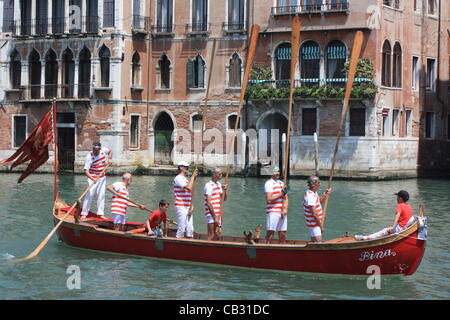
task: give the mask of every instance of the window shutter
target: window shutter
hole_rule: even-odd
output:
[[[114,0],[104,0],[103,15],[103,27],[114,27]]]
[[[188,88],[194,88],[194,61],[190,59],[188,59],[187,68],[187,84]]]
[[[4,0],[3,3],[3,32],[13,32],[14,30],[14,0]]]
[[[205,72],[205,63],[203,59],[199,56],[198,57],[198,87],[200,88],[204,88],[205,86],[204,82]]]

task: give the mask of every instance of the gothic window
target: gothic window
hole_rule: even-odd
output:
[[[332,84],[337,85],[345,85],[345,77],[346,77],[344,68],[347,58],[347,51],[346,47],[342,41],[338,40],[332,40],[328,45],[326,51],[326,77],[328,81]]]
[[[385,40],[382,50],[382,77],[381,81],[383,86],[390,87],[391,85],[391,46],[388,40]]]
[[[91,63],[91,53],[85,46],[79,56],[79,68],[78,73],[79,71],[78,82],[78,97],[83,98],[89,97],[90,93]]]
[[[205,62],[200,55],[197,55],[193,60],[189,59],[187,64],[187,68],[188,88],[204,88],[205,65]]]
[[[277,80],[277,86],[288,86],[291,74],[291,44],[289,43],[281,43],[277,48],[275,52],[275,80]]]
[[[73,97],[74,89],[74,78],[75,66],[73,58],[73,53],[68,47],[63,53],[63,96],[66,97]]]
[[[132,69],[131,67],[132,76],[131,74],[132,87],[139,87],[140,85],[140,74],[141,68],[140,61],[140,57],[138,52],[135,52],[132,57]]]
[[[56,53],[51,48],[47,53],[45,59],[45,98],[52,98],[57,96],[58,73],[58,65]]]
[[[33,49],[29,57],[29,78],[31,98],[40,98],[41,76],[41,65],[40,56],[38,52],[34,49]]]
[[[16,49],[15,49],[10,56],[10,67],[9,72],[10,70],[10,76],[11,88],[16,89],[20,88],[21,82],[21,59],[20,55]]]
[[[171,74],[170,73],[170,66],[171,64],[166,54],[163,54],[158,61],[158,65],[160,73],[160,88],[163,89],[170,89],[170,78]]]
[[[229,62],[229,87],[241,87],[241,75],[242,61],[237,53],[235,52],[232,56]]]
[[[399,88],[403,87],[402,86],[402,50],[400,45],[397,41],[394,46],[393,53],[393,73],[392,71],[393,79],[393,86]]]
[[[109,49],[104,45],[103,45],[99,51],[100,65],[100,81],[101,87],[109,87],[110,85],[110,58],[111,54]]]
[[[320,73],[320,56],[321,54],[319,45],[313,41],[307,41],[301,46],[300,51],[300,70],[301,74],[302,84],[308,86],[319,85]]]

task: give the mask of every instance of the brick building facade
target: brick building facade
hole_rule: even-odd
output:
[[[58,138],[60,167],[79,171],[93,141],[99,140],[113,150],[115,170],[172,164],[174,144],[171,137],[174,130],[185,129],[193,137],[198,133],[207,87],[210,87],[205,130],[214,128],[223,135],[229,134],[236,116],[250,28],[253,23],[261,26],[255,62],[256,66],[267,72],[265,77],[251,83],[240,123],[242,130],[254,129],[258,134],[256,143],[240,148],[244,162],[237,170],[250,168],[248,158],[258,158],[253,172],[261,173],[276,160],[261,156],[261,150],[282,143],[282,137],[265,143],[262,129],[279,129],[280,134],[286,132],[288,108],[286,81],[289,77],[291,21],[295,15],[300,15],[302,22],[300,58],[295,76],[296,81],[290,162],[291,174],[306,175],[314,171],[314,131],[319,135],[321,174],[330,167],[345,83],[344,64],[349,59],[355,31],[364,31],[364,41],[361,57],[373,67],[373,79],[358,77],[360,94],[353,95],[337,164],[337,175],[356,177],[408,177],[433,169],[450,169],[448,85],[449,81],[449,3],[437,0],[367,0],[363,1],[343,0],[96,0],[2,0],[0,4],[1,30],[0,75],[0,158],[6,158],[27,136],[50,106],[53,96],[58,100]],[[207,148],[200,159],[207,165],[220,165],[228,147],[224,137],[221,150],[208,153]],[[216,45],[210,85],[208,81],[214,40]],[[200,157],[191,152],[185,160],[197,161]]]

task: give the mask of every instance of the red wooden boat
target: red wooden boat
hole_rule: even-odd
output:
[[[71,246],[93,250],[149,257],[240,267],[293,272],[328,274],[359,275],[369,275],[373,273],[369,267],[375,265],[379,267],[382,275],[393,275],[397,274],[412,275],[419,266],[425,250],[425,240],[418,239],[420,226],[418,221],[401,233],[370,241],[357,241],[351,237],[338,238],[320,243],[312,243],[300,240],[288,240],[286,244],[247,243],[245,237],[223,236],[217,241],[208,241],[205,234],[195,233],[194,239],[175,239],[176,230],[170,229],[167,237],[149,236],[145,233],[130,233],[112,230],[112,219],[99,219],[94,213],[90,213],[87,220],[80,222],[74,216],[74,208],[59,228],[57,232],[60,240]],[[55,224],[59,222],[70,208],[61,198],[55,202],[53,213]],[[142,223],[127,222],[126,231],[142,227]],[[419,215],[424,216],[422,205]]]

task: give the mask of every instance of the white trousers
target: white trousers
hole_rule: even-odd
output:
[[[177,219],[178,227],[176,235],[177,238],[183,238],[185,233],[186,233],[186,237],[193,237],[194,230],[193,221],[193,215],[191,214],[189,218],[189,207],[177,206],[175,206],[176,215]]]
[[[96,194],[97,196],[97,215],[104,215],[105,192],[106,186],[106,177],[104,177],[99,179],[95,185],[90,188],[84,199],[83,203],[83,207],[81,215],[86,216],[88,215],[91,205],[93,199]],[[94,181],[88,178],[88,184],[91,185]]]
[[[368,236],[367,235],[367,240],[372,240],[387,236],[388,235],[390,234],[389,229],[391,228],[385,228],[381,230]],[[393,233],[399,233],[406,229],[413,224],[414,220],[414,216],[412,216],[404,227],[403,227],[398,224],[393,228]]]

